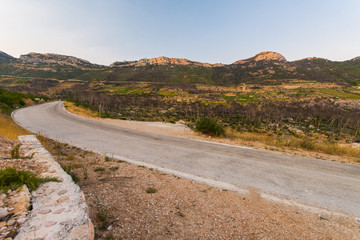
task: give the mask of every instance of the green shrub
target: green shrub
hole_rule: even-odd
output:
[[[10,110],[17,108],[15,107],[25,106],[25,103],[23,99],[27,97],[28,96],[20,93],[12,92],[0,89],[0,104],[1,102],[0,110],[2,109],[5,111],[12,111]]]
[[[145,191],[149,194],[156,193],[157,191],[157,189],[150,187]]]
[[[55,178],[45,177],[47,178],[42,178],[38,177],[33,173],[29,171],[22,170],[18,170],[15,168],[7,168],[4,170],[0,169],[0,191],[7,192],[9,189],[14,190],[25,184],[29,189],[31,191],[36,190],[42,182],[43,183],[52,181],[59,182],[59,180]]]
[[[117,166],[113,167],[110,167],[109,170],[114,171],[118,170],[120,168]]]
[[[216,121],[212,119],[208,118],[203,118],[196,122],[196,130],[204,134],[206,134],[212,136],[220,136],[224,135],[225,131],[225,130],[224,126],[220,124]]]

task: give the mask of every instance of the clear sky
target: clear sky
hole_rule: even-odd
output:
[[[186,58],[191,60],[214,63],[231,63],[237,60],[251,57],[262,51],[275,51],[281,53],[289,60],[294,60],[316,56],[338,61],[347,60],[360,55],[360,0],[354,0],[116,0],[0,0],[0,50],[16,57],[30,52],[57,53],[79,57],[100,64],[109,64],[115,61],[132,60],[162,56]]]

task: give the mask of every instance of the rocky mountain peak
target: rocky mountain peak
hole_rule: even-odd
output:
[[[244,60],[240,60],[233,63],[234,64],[242,64],[250,62],[253,62],[266,61],[264,62],[271,61],[285,62],[287,61],[285,57],[279,53],[270,51],[266,51],[258,54],[251,58],[246,59]]]
[[[195,63],[191,61],[183,58],[170,58],[162,56],[161,57],[146,59],[142,59],[137,62],[138,64],[142,64],[159,65],[189,65]]]
[[[71,66],[76,67],[98,67],[98,65],[90,63],[89,61],[74,57],[70,56],[63,55],[50,53],[44,53],[46,54],[30,52],[32,53],[30,53],[25,55],[21,55],[19,59],[22,63],[41,64],[55,64]]]
[[[254,60],[257,61],[286,61],[285,57],[279,53],[275,52],[268,51],[266,52],[262,52],[256,55]]]
[[[116,62],[110,66],[115,67],[119,67],[130,66],[141,67],[149,65],[180,65],[187,66],[192,65],[192,66],[213,67],[217,67],[224,66],[223,64],[215,63],[217,64],[204,63],[193,61],[183,58],[170,58],[162,56],[161,57],[146,59],[148,58],[141,59],[137,61],[127,62]]]

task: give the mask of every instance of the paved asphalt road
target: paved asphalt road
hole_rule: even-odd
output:
[[[42,134],[50,138],[101,153],[110,153],[136,160],[210,179],[232,184],[241,188],[249,186],[257,188],[262,191],[310,205],[348,214],[356,217],[360,216],[360,166],[307,158],[297,157],[243,148],[152,134],[135,131],[104,124],[95,120],[82,118],[69,113],[63,108],[63,103],[58,101],[21,109],[13,113],[13,117],[20,125],[33,132]]]

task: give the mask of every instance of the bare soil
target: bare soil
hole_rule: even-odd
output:
[[[103,239],[359,239],[360,233],[360,224],[355,218],[337,214],[321,213],[316,213],[294,206],[285,205],[261,198],[256,189],[250,189],[249,194],[242,195],[183,178],[112,159],[107,159],[103,156],[43,138],[40,138],[43,144],[62,165],[73,165],[72,174],[77,176],[79,185],[84,192],[90,208],[90,216],[96,228],[96,239]]]

